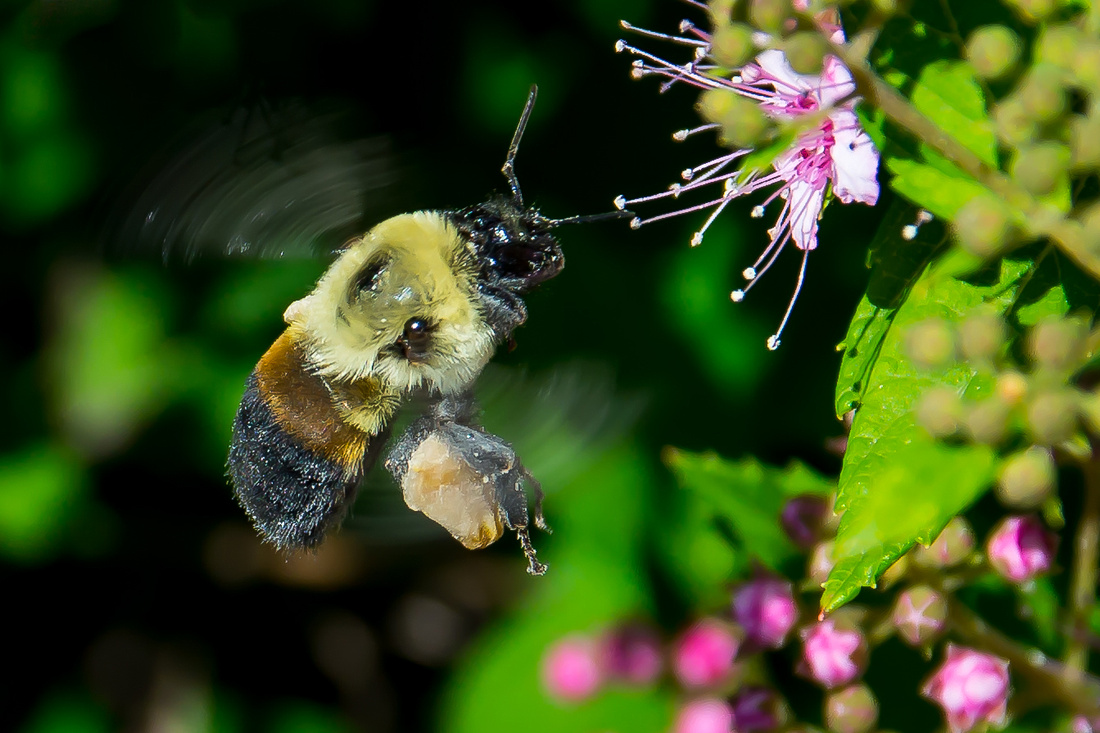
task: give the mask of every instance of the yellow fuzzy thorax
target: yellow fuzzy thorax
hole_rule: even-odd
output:
[[[320,280],[311,294],[289,306],[283,318],[300,336],[315,372],[337,382],[350,382],[377,376],[389,390],[403,392],[424,387],[433,393],[452,394],[461,391],[473,381],[490,358],[495,347],[494,335],[479,310],[476,287],[477,266],[471,248],[440,212],[423,211],[389,218],[349,245]],[[407,320],[421,317],[433,323],[431,354],[422,363],[414,363],[394,352],[393,345],[401,336]],[[379,262],[385,263],[375,289],[365,292],[355,287],[365,267]]]

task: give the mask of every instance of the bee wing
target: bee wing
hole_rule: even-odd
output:
[[[549,497],[582,472],[631,427],[642,410],[641,399],[616,392],[614,376],[608,367],[586,362],[560,364],[543,374],[531,375],[517,369],[488,364],[474,391],[482,412],[480,420],[486,431],[508,442]],[[343,526],[377,543],[419,542],[447,536],[436,523],[406,507],[401,491],[380,464],[364,481],[352,515]],[[392,434],[400,436],[406,427],[399,423]]]
[[[275,110],[268,106],[240,109],[219,120],[205,125],[156,158],[119,199],[105,228],[108,250],[126,252],[160,252],[165,260],[190,260],[201,254],[259,257],[297,257],[331,253],[367,229],[367,215],[381,209],[382,192],[393,182],[393,168],[385,139],[355,137],[355,117],[349,108],[308,109],[301,103],[285,103]]]

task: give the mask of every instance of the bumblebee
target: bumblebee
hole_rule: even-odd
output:
[[[468,548],[483,548],[500,537],[505,527],[517,532],[533,575],[546,572],[529,540],[529,503],[523,485],[532,487],[535,525],[545,530],[539,486],[506,442],[478,426],[471,387],[493,353],[528,316],[523,295],[561,272],[565,260],[552,230],[560,224],[596,220],[602,216],[549,219],[525,204],[514,170],[515,157],[538,92],[533,86],[502,167],[511,195],[495,195],[483,203],[452,211],[419,211],[389,218],[347,245],[307,296],[291,304],[283,314],[287,327],[251,372],[234,423],[227,467],[236,497],[264,539],[283,549],[312,548],[346,515],[365,472],[378,460],[399,409],[412,396],[426,396],[429,408],[395,443],[385,464],[400,484],[407,504],[440,524]]]

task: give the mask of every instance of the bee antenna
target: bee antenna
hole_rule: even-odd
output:
[[[558,219],[547,220],[546,224],[551,227],[556,227],[563,224],[583,224],[624,218],[633,217],[635,213],[625,210],[617,210],[613,211],[592,215],[579,215]]]
[[[523,200],[519,182],[514,170],[514,165],[520,142],[536,101],[538,89],[536,85],[532,85],[522,114],[509,147],[506,160],[502,168],[502,172],[507,179],[515,202],[519,206],[523,207]]]

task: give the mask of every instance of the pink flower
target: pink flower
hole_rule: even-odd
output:
[[[644,685],[652,683],[662,673],[663,665],[661,642],[653,631],[643,626],[629,625],[610,632],[604,639],[601,645],[602,667],[610,677],[635,685]]]
[[[829,510],[829,503],[822,497],[810,495],[801,495],[793,498],[786,502],[781,511],[780,522],[785,532],[800,549],[808,550],[817,542]]]
[[[756,261],[742,272],[749,285],[730,294],[733,302],[740,302],[751,287],[771,267],[789,242],[804,253],[794,294],[777,331],[767,340],[768,349],[776,349],[804,281],[808,253],[817,247],[818,220],[828,198],[874,205],[878,197],[877,167],[880,157],[869,136],[864,132],[854,111],[855,86],[851,73],[836,56],[826,56],[820,75],[796,74],[781,51],[769,48],[733,74],[724,74],[711,57],[711,35],[685,22],[681,27],[682,36],[667,36],[624,25],[627,29],[695,48],[694,61],[680,66],[619,41],[616,48],[639,57],[632,68],[635,78],[654,74],[669,79],[664,88],[679,81],[703,89],[726,89],[757,102],[764,113],[782,124],[806,117],[810,125],[800,132],[789,149],[774,160],[771,172],[738,168],[736,162],[750,153],[749,149],[736,150],[683,172],[684,184],[675,184],[666,192],[630,200],[620,197],[615,202],[620,209],[666,197],[678,198],[698,189],[721,183],[721,191],[705,202],[645,219],[634,218],[632,228],[681,214],[710,209],[711,213],[691,240],[693,247],[701,243],[707,229],[733,199],[774,186],[772,193],[752,211],[752,217],[762,217],[767,206],[779,199],[783,202],[768,244]],[[675,140],[720,126],[714,123],[676,133]],[[842,41],[843,33],[836,23],[823,30]]]
[[[716,686],[729,678],[733,672],[734,661],[739,645],[739,640],[729,625],[717,619],[704,619],[690,628],[680,637],[673,651],[673,668],[682,685],[687,688],[700,688]]]
[[[916,647],[923,647],[940,636],[946,625],[947,605],[943,595],[924,585],[909,588],[898,595],[892,619],[900,637],[909,644]]]
[[[803,630],[801,634],[804,645],[801,670],[809,678],[828,689],[845,685],[856,679],[863,671],[866,664],[867,650],[866,642],[862,634],[858,630],[837,628],[833,619],[826,619]]]
[[[1008,662],[995,656],[948,643],[946,653],[947,658],[922,689],[922,695],[936,702],[944,711],[948,725],[952,733],[964,733],[971,730],[980,722],[1004,725],[1009,686]]]
[[[989,561],[998,574],[1015,583],[1027,581],[1049,570],[1052,566],[1058,538],[1052,533],[1047,531],[1041,521],[1034,514],[1007,517],[994,529],[987,542],[987,553]]]
[[[745,642],[754,648],[777,649],[783,646],[798,617],[798,611],[794,601],[791,583],[775,578],[761,577],[739,586],[733,593],[732,610],[734,619],[745,632]]]
[[[690,702],[678,712],[672,729],[674,733],[732,733],[734,722],[733,712],[729,704],[724,701],[716,699],[701,699]]]
[[[595,694],[603,684],[604,676],[599,661],[599,653],[596,645],[592,640],[578,636],[571,636],[560,640],[547,651],[542,661],[542,677],[546,690],[552,696],[565,701],[577,702],[585,700]]]

